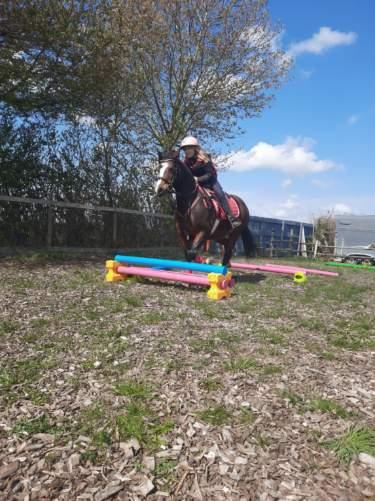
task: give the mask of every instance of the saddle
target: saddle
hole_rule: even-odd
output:
[[[198,185],[198,189],[202,196],[205,204],[207,208],[210,207],[214,210],[216,219],[222,220],[226,220],[227,216],[224,210],[220,204],[218,199],[214,191],[203,187]],[[232,213],[235,218],[238,218],[240,214],[240,209],[237,202],[234,197],[227,194],[226,195],[227,200]]]

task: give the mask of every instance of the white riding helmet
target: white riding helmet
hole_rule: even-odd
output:
[[[198,141],[195,137],[191,136],[188,136],[184,138],[181,143],[181,148],[188,147],[199,147],[199,145]]]

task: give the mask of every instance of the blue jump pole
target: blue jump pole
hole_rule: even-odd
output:
[[[141,257],[122,255],[116,255],[114,261],[126,263],[129,265],[135,265],[148,266],[163,269],[180,269],[208,273],[218,273],[223,275],[227,275],[227,267],[223,266],[180,261],[163,259]]]

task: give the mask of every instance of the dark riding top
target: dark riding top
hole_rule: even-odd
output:
[[[211,159],[206,162],[202,161],[198,161],[196,157],[186,158],[184,160],[185,165],[191,169],[193,176],[197,178],[199,185],[200,185],[206,188],[211,188],[217,180],[217,172],[215,167]]]

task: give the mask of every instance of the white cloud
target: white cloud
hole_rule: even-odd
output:
[[[228,166],[231,170],[239,172],[249,171],[257,169],[271,169],[279,171],[289,175],[301,175],[321,172],[340,167],[340,166],[331,160],[319,159],[316,154],[312,149],[314,142],[311,138],[300,138],[288,137],[283,144],[274,145],[264,142],[257,143],[254,147],[249,150],[240,150],[231,154],[228,162]]]
[[[292,180],[289,178],[287,179],[285,179],[281,184],[281,185],[283,188],[287,188],[292,185]]]
[[[297,208],[301,205],[300,204],[298,200],[298,196],[296,195],[291,195],[286,201],[281,204],[281,208],[287,209],[288,210],[292,210]]]
[[[357,34],[354,32],[342,32],[334,30],[329,27],[321,27],[318,33],[315,33],[311,38],[294,43],[289,47],[288,54],[295,57],[300,54],[305,53],[321,54],[334,47],[353,44],[357,38]]]
[[[318,188],[323,189],[324,189],[328,188],[329,184],[325,182],[318,179],[312,179],[311,182],[312,185]]]
[[[343,203],[336,203],[333,208],[333,212],[336,214],[349,214],[353,213],[351,207]]]
[[[360,116],[359,114],[353,114],[347,119],[347,123],[348,125],[352,125],[356,124],[359,120]]]

